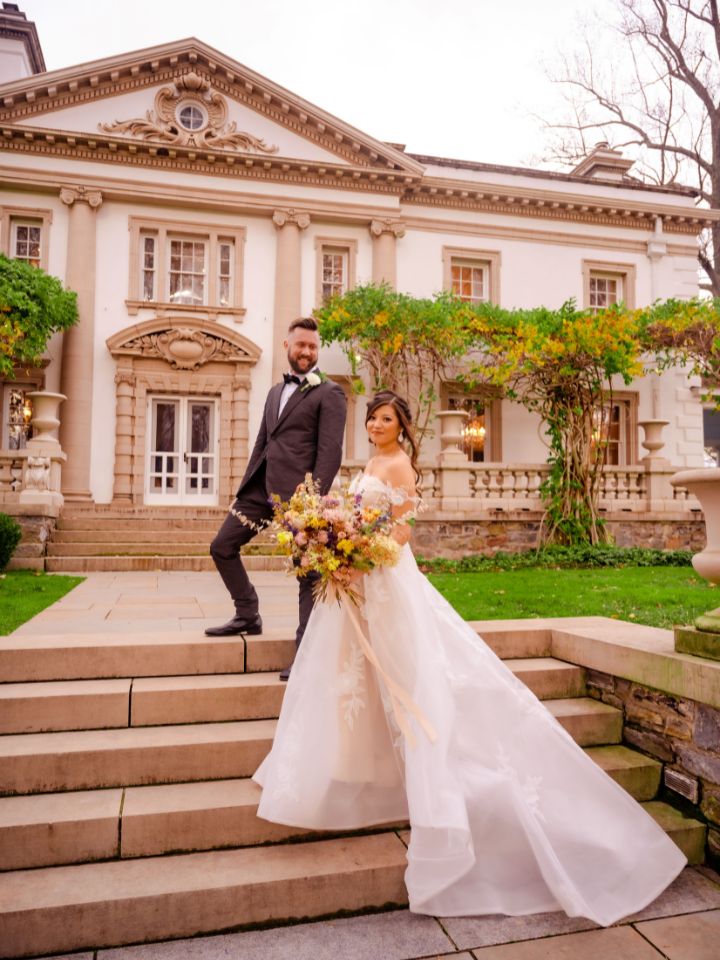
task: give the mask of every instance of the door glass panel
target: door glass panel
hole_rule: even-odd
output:
[[[151,471],[150,478],[150,491],[160,493],[176,493],[178,489],[179,469],[179,447],[178,426],[179,402],[175,400],[165,401],[153,400],[153,430],[152,434],[153,446],[150,456]]]
[[[188,453],[187,458],[185,492],[189,494],[215,494],[214,419],[215,404],[211,402],[190,402],[188,421]]]

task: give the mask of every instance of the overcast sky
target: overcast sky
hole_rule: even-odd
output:
[[[552,59],[559,46],[572,47],[577,10],[586,15],[593,7],[609,16],[617,6],[613,0],[304,0],[15,0],[36,25],[49,71],[190,36],[201,40],[378,139],[406,143],[409,151],[506,164],[526,164],[543,153],[543,133],[533,114],[553,111],[559,94],[545,76],[542,60]]]

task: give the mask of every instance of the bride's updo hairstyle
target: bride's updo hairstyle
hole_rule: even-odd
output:
[[[418,485],[422,479],[417,464],[419,451],[412,425],[412,415],[407,400],[390,390],[383,390],[374,395],[368,404],[365,422],[366,427],[371,415],[381,406],[388,405],[392,407],[395,412],[401,427],[401,435],[403,439],[399,441],[410,457],[411,465],[415,473]]]

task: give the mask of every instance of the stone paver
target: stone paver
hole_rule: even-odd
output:
[[[706,912],[649,921],[637,925],[637,930],[669,960],[716,960],[720,955],[720,909]]]
[[[379,914],[290,926],[266,930],[98,951],[97,960],[240,960],[348,960],[412,960],[417,957],[430,958],[449,954],[457,960],[465,960],[471,955],[454,953],[452,943],[435,920],[402,910]]]
[[[477,960],[664,960],[663,955],[648,943],[636,930],[628,926],[582,932],[555,937],[551,940],[542,939],[482,948],[473,952]]]

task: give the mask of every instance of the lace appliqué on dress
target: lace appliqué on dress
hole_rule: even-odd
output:
[[[276,784],[272,790],[272,797],[276,800],[287,800],[293,802],[300,802],[300,797],[297,786],[299,782],[297,767],[302,745],[299,729],[291,728],[285,733],[284,742],[284,748],[279,762],[276,769]]]
[[[538,821],[545,821],[545,816],[539,808],[540,793],[539,789],[543,779],[542,776],[522,776],[515,766],[511,764],[510,760],[503,746],[499,745],[496,751],[496,756],[498,763],[498,772],[509,780],[515,787],[530,811]]]
[[[338,690],[343,719],[351,731],[354,726],[354,722],[359,713],[366,705],[366,693],[364,675],[364,656],[359,644],[351,641],[349,657],[345,661],[338,677]]]

